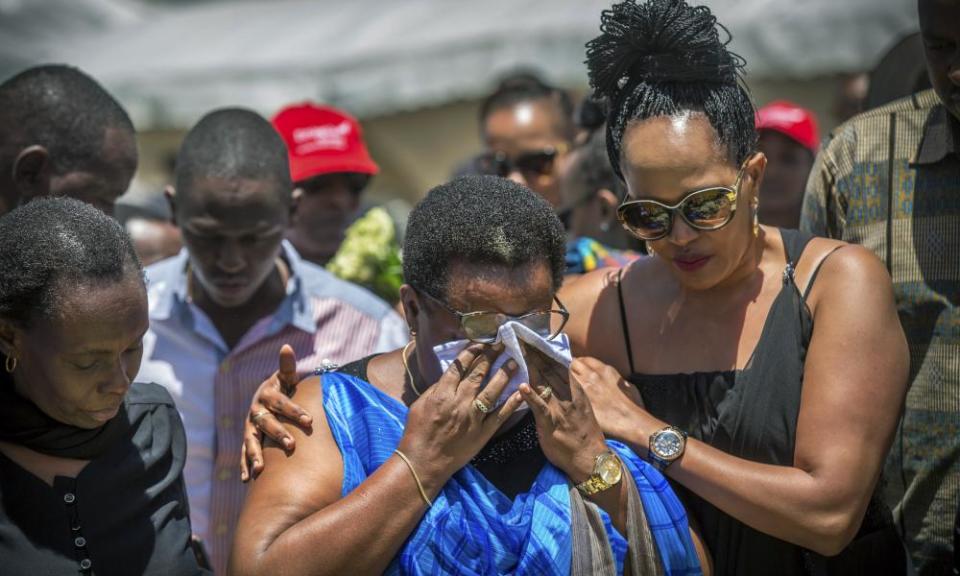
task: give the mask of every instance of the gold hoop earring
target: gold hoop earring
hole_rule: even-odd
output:
[[[758,238],[760,229],[758,214],[759,204],[759,200],[753,204],[753,235]]]
[[[18,361],[16,357],[11,355],[7,355],[5,362],[5,368],[8,373],[12,373],[16,370]]]

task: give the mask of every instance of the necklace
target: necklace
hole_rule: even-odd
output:
[[[408,361],[408,351],[415,342],[413,339],[404,346],[402,353],[402,361],[406,374],[417,397],[421,396],[421,393],[416,384],[410,369]]]

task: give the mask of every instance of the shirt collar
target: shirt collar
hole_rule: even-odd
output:
[[[933,108],[924,127],[923,137],[914,163],[924,165],[940,162],[950,154],[960,155],[960,122],[950,114],[941,103]]]
[[[187,249],[183,248],[178,255],[150,269],[148,273],[151,306],[150,315],[151,319],[163,321],[175,316],[191,315],[187,284],[187,265],[190,259]],[[302,271],[306,264],[289,241],[283,240],[281,250],[281,254],[288,266],[290,274],[287,284],[287,294],[275,313],[268,329],[268,334],[274,334],[288,324],[309,333],[315,332],[317,327],[313,312],[313,304],[304,284]]]
[[[170,319],[174,312],[186,307],[187,297],[186,271],[189,260],[189,254],[184,246],[177,255],[148,267],[146,273],[149,298],[150,319],[164,321]]]
[[[307,333],[314,333],[317,329],[312,300],[309,296],[307,288],[304,284],[304,276],[303,271],[305,264],[300,255],[289,241],[284,240],[282,246],[282,256],[290,269],[290,277],[287,284],[287,295],[274,316],[274,321],[269,333],[274,333],[287,324],[291,324],[295,327]]]

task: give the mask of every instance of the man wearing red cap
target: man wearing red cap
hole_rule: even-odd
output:
[[[819,146],[819,138],[817,122],[814,113],[791,102],[781,100],[773,102],[761,108],[757,114],[757,127],[759,134],[758,148],[767,157],[768,162],[760,193],[759,218],[763,224],[796,230],[799,224],[805,186]]]
[[[273,119],[272,123],[287,145],[291,174],[299,201],[287,232],[287,237],[304,259],[325,266],[336,253],[342,242],[347,228],[355,216],[360,205],[360,196],[372,176],[378,173],[379,168],[371,158],[364,142],[360,125],[355,118],[333,107],[302,103],[283,108]]]

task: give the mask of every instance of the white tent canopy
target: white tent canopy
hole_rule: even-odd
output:
[[[65,59],[66,49],[80,39],[139,22],[145,19],[150,12],[149,8],[131,0],[0,0],[0,80],[27,67],[43,62]]]
[[[600,11],[611,3],[600,0],[276,0],[269,2],[219,2],[152,11],[149,16],[64,48],[59,57],[92,73],[122,100],[140,128],[185,127],[211,108],[227,105],[244,105],[268,114],[293,100],[309,98],[340,105],[362,116],[407,110],[482,95],[500,75],[519,67],[536,68],[551,80],[569,86],[585,86],[584,43],[598,33]],[[801,78],[870,68],[897,39],[916,28],[915,0],[710,0],[706,1],[734,36],[733,49],[747,59],[750,78]]]

